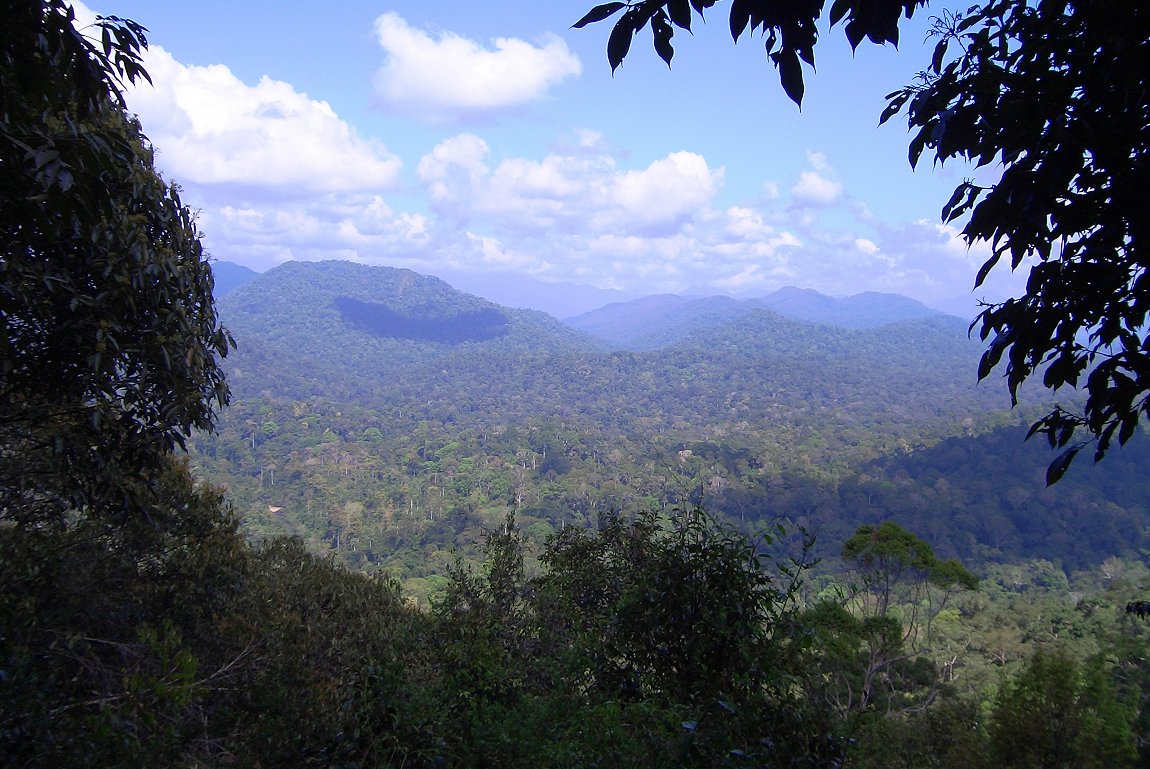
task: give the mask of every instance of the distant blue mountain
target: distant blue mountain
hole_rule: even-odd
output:
[[[675,344],[698,332],[734,323],[756,312],[767,310],[792,320],[854,330],[869,329],[912,320],[950,317],[912,299],[900,295],[870,292],[843,298],[830,297],[808,289],[785,288],[767,296],[743,300],[722,296],[688,298],[676,295],[654,295],[627,302],[617,302],[566,320],[567,324],[620,348],[639,351],[659,349]]]
[[[773,310],[786,317],[798,320],[853,329],[872,328],[900,321],[911,320],[944,314],[915,300],[898,294],[867,292],[847,297],[830,297],[809,289],[786,287],[766,296],[748,301]]]
[[[213,294],[217,300],[226,295],[236,288],[243,285],[257,277],[260,273],[241,265],[225,261],[212,261],[211,266],[215,282]]]
[[[726,324],[754,311],[756,307],[750,303],[723,296],[688,298],[676,295],[654,295],[632,301],[614,303],[565,321],[570,326],[623,349],[642,351],[659,349],[675,344],[698,331]]]

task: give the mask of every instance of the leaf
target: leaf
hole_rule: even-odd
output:
[[[653,38],[653,45],[657,53],[669,67],[675,52],[671,44],[674,32],[665,12],[661,10],[651,19],[651,27]]]
[[[804,85],[801,64],[798,56],[794,50],[786,49],[776,54],[776,63],[779,69],[782,86],[788,97],[801,108],[802,100],[804,93]]]
[[[635,20],[632,12],[628,12],[614,26],[608,40],[607,51],[609,63],[613,73],[628,54],[635,30]]]
[[[1003,352],[1008,345],[1010,341],[1009,337],[1005,334],[999,333],[990,344],[987,350],[981,357],[978,369],[978,381],[986,378],[1000,361]]]
[[[908,150],[908,157],[912,169],[916,167],[922,152],[925,148],[928,138],[925,129],[919,131],[910,144]]]
[[[730,30],[734,41],[737,42],[742,34],[746,29],[750,20],[750,4],[749,0],[735,0],[732,4],[730,16]]]
[[[1119,445],[1125,445],[1134,434],[1139,422],[1137,410],[1128,413],[1126,417],[1121,422],[1119,433]]]
[[[830,12],[830,22],[832,27],[838,23],[846,14],[850,7],[850,0],[835,0]]]
[[[857,47],[866,36],[866,32],[863,26],[856,17],[846,24],[845,33],[853,50],[857,50]]]
[[[936,45],[932,59],[932,68],[934,72],[938,73],[941,69],[943,59],[945,56],[948,46],[948,38],[943,37],[940,42]]]
[[[902,90],[890,94],[886,97],[888,104],[880,116],[879,125],[885,124],[888,120],[899,112],[911,95],[910,90]]]
[[[977,274],[974,286],[976,288],[980,287],[986,279],[991,271],[1000,259],[1000,255],[996,253],[985,262],[979,270]]]
[[[625,2],[610,2],[594,7],[582,18],[574,24],[572,28],[580,29],[589,24],[604,20],[623,8],[627,6]]]
[[[1081,450],[1082,446],[1078,445],[1063,452],[1051,462],[1047,469],[1046,478],[1046,485],[1050,486],[1058,482],[1063,476],[1077,454]]]
[[[691,14],[691,6],[689,0],[670,0],[667,5],[667,9],[672,23],[681,28],[690,31],[692,19]]]
[[[951,219],[951,211],[958,205],[960,201],[966,194],[970,184],[965,182],[957,187],[951,197],[943,207],[941,213],[942,222],[949,222]]]

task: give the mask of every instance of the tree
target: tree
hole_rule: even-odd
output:
[[[912,134],[908,159],[914,167],[928,150],[939,165],[957,157],[981,166],[997,161],[1003,170],[997,183],[985,186],[965,181],[941,210],[945,222],[966,218],[962,234],[968,244],[988,242],[993,252],[976,276],[975,287],[1006,257],[1012,269],[1030,268],[1026,291],[1019,297],[986,306],[972,325],[989,344],[977,372],[984,379],[1004,360],[1006,384],[1014,401],[1023,382],[1039,373],[1046,388],[1083,387],[1086,397],[1080,411],[1057,407],[1033,424],[1030,435],[1041,434],[1062,451],[1048,467],[1047,483],[1057,482],[1082,447],[1095,442],[1095,461],[1102,459],[1115,438],[1124,445],[1150,410],[1150,336],[1147,332],[1150,286],[1146,257],[1148,224],[1143,209],[1150,181],[1150,9],[1137,3],[1117,13],[1101,2],[1063,0],[989,0],[960,14],[944,11],[935,21],[936,46],[930,63],[917,82],[888,95],[882,123],[905,111]],[[788,97],[801,104],[804,88],[801,61],[813,66],[816,29],[826,1],[732,0],[729,26],[736,42],[745,31],[761,31]],[[674,28],[691,29],[692,10],[701,16],[716,0],[641,0],[600,4],[574,25],[578,28],[623,12],[611,33],[606,51],[613,70],[627,56],[633,36],[649,24],[656,53],[670,65]],[[853,47],[865,38],[877,43],[897,43],[900,13],[909,18],[926,0],[835,0],[828,11],[832,25],[841,22]]]
[[[76,29],[73,10],[63,0],[3,0],[0,36],[0,325],[0,517],[26,522],[62,521],[76,509],[118,520],[134,512],[148,514],[132,478],[144,470],[158,470],[194,429],[210,428],[229,394],[218,360],[234,343],[219,324],[212,298],[212,276],[190,211],[154,168],[153,152],[136,119],[126,112],[121,86],[147,76],[139,58],[147,43],[141,25],[111,17],[96,21],[93,40]]]
[[[835,602],[819,602],[806,612],[819,652],[812,663],[822,668],[826,684],[821,695],[845,715],[880,710],[888,713],[922,707],[937,695],[939,682],[935,664],[923,654],[931,650],[920,645],[920,633],[928,646],[931,641],[931,625],[955,589],[975,589],[979,581],[956,560],[940,561],[929,544],[891,521],[876,525],[863,525],[843,544],[842,557],[857,582],[845,605]]]
[[[1024,669],[999,694],[992,713],[990,729],[991,746],[997,765],[1011,769],[1037,769],[1041,767],[1114,767],[1133,766],[1137,756],[1135,735],[1131,727],[1136,709],[1120,701],[1101,660],[1093,659],[1081,665],[1064,653],[1039,648]]]
[[[956,560],[940,561],[928,543],[892,521],[886,521],[878,525],[864,524],[843,544],[842,560],[859,575],[862,589],[861,611],[867,616],[882,616],[888,614],[895,589],[903,583],[910,587],[909,596],[916,604],[924,599],[928,602],[927,633],[930,621],[944,606],[953,589],[977,590],[978,580]],[[941,591],[936,604],[930,588]]]

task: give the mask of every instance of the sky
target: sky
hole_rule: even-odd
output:
[[[910,170],[905,118],[878,127],[884,95],[910,82],[930,60],[929,13],[922,12],[904,29],[898,50],[864,43],[853,53],[840,27],[822,31],[802,110],[787,99],[757,37],[731,44],[724,2],[675,38],[676,56],[668,69],[641,34],[624,64],[613,74],[604,53],[610,23],[570,28],[595,2],[505,0],[497,4],[441,0],[343,0],[337,4],[283,0],[110,0],[76,8],[81,20],[96,13],[134,19],[149,29],[145,63],[154,83],[129,88],[128,102],[157,151],[157,166],[193,209],[210,256],[262,271],[288,260],[344,259],[432,273],[462,271],[617,289],[637,295],[658,293],[760,295],[791,285],[841,297],[869,290],[898,293],[972,317],[978,299],[1001,299],[1018,289],[1022,277],[1000,268],[977,294],[971,292],[975,273],[988,254],[984,244],[969,248],[938,213],[956,185],[975,172],[958,164]]]

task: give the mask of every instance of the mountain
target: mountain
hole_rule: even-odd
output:
[[[812,290],[785,288],[765,297],[741,300],[723,296],[689,298],[676,295],[655,295],[627,302],[614,303],[566,320],[567,324],[619,348],[636,351],[655,350],[681,342],[697,331],[730,323],[757,311],[770,310],[787,319],[854,330],[875,328],[902,321],[946,316],[914,300],[898,295],[869,292],[846,298],[828,297]]]
[[[221,318],[237,339],[238,349],[226,361],[237,403],[225,416],[225,426],[244,434],[246,423],[262,424],[272,412],[278,425],[304,401],[343,414],[372,414],[366,421],[388,434],[415,429],[444,436],[463,430],[482,434],[551,421],[582,436],[568,443],[600,445],[583,453],[588,459],[604,452],[643,455],[658,447],[721,434],[782,466],[867,460],[883,447],[944,437],[973,414],[977,423],[1008,404],[999,388],[973,386],[980,346],[967,338],[962,321],[938,315],[867,329],[846,329],[791,320],[773,311],[725,297],[695,300],[664,296],[606,308],[597,315],[607,327],[632,330],[631,344],[647,349],[610,351],[603,343],[540,312],[507,308],[455,290],[442,280],[405,270],[337,262],[285,263],[233,291],[220,302]],[[365,428],[340,416],[337,435],[356,435]],[[805,434],[802,451],[790,443]]]
[[[1079,531],[1098,511],[1083,500],[1110,498],[1117,507],[1104,513],[1120,526],[1097,528],[1087,552],[1066,561],[1080,565],[1142,543],[1128,533],[1145,515],[1136,494],[1106,494],[1093,482],[1060,507],[1042,492],[1041,468],[1050,455],[1039,442],[1030,442],[1025,477],[1019,476],[1021,439],[1016,432],[983,444],[981,437],[998,428],[1023,426],[1043,405],[1025,401],[1011,414],[1004,388],[994,382],[974,386],[981,346],[967,337],[965,322],[939,313],[855,329],[795,320],[749,300],[658,296],[604,307],[584,319],[584,332],[537,311],[511,309],[454,289],[442,280],[405,270],[337,262],[283,264],[227,294],[218,305],[239,346],[226,360],[235,400],[222,414],[218,433],[195,439],[197,472],[222,486],[254,535],[288,532],[356,566],[387,568],[413,585],[442,572],[453,548],[474,555],[484,534],[511,513],[536,544],[562,525],[593,526],[600,513],[676,506],[699,498],[715,513],[750,526],[780,515],[821,529],[828,554],[858,523],[896,514],[949,553],[987,557],[1018,554],[1065,531]],[[978,457],[974,476],[947,464]],[[960,532],[947,527],[958,516],[968,520]]]
[[[899,399],[926,407],[944,394],[953,402],[948,411],[969,407],[984,397],[971,389],[979,346],[967,339],[962,322],[939,315],[868,329],[846,329],[797,321],[754,304],[725,297],[694,299],[663,295],[609,306],[581,318],[582,329],[568,326],[541,312],[507,308],[458,291],[440,279],[405,270],[340,262],[297,262],[280,265],[228,294],[219,302],[222,319],[238,341],[239,350],[228,358],[232,386],[238,396],[322,397],[446,413],[457,409],[515,411],[522,416],[566,414],[581,421],[607,421],[616,434],[634,422],[664,419],[701,429],[730,408],[722,405],[735,381],[749,394],[773,392],[776,403],[747,406],[747,417],[766,418],[766,413],[862,400],[878,412],[888,408],[875,400],[901,382],[907,389]],[[687,397],[676,389],[687,371],[693,383]],[[866,389],[862,396],[844,393],[850,387]],[[627,351],[610,354],[603,341]]]
[[[221,317],[240,347],[230,359],[232,385],[239,393],[266,392],[322,393],[335,397],[353,397],[408,386],[426,376],[438,377],[441,371],[461,370],[477,359],[486,361],[598,350],[600,344],[539,311],[510,309],[455,290],[443,280],[406,270],[335,261],[283,263],[227,294],[219,303]]]
[[[215,282],[213,292],[214,297],[218,300],[240,286],[244,285],[257,277],[259,273],[244,266],[226,261],[212,261],[211,266]]]
[[[750,301],[773,310],[789,318],[845,328],[871,328],[895,322],[939,315],[939,312],[915,300],[897,294],[866,292],[847,297],[830,297],[812,290],[786,287],[766,296]]]
[[[728,297],[719,296],[691,299],[675,295],[654,295],[631,301],[614,303],[564,321],[570,326],[605,341],[618,348],[637,351],[655,350],[675,344],[697,330],[725,323],[753,311],[753,306]]]

